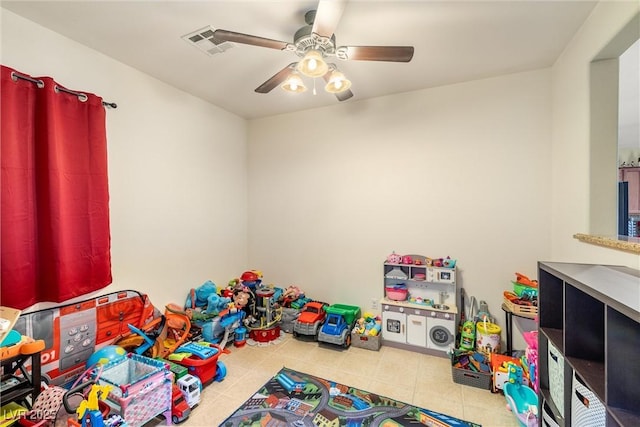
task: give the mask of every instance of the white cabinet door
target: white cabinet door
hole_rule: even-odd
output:
[[[428,346],[427,345],[427,317],[413,314],[407,314],[407,333],[406,340],[408,344],[424,347]]]
[[[383,311],[382,316],[382,336],[384,340],[402,343],[406,343],[406,335],[407,331],[406,324],[406,316],[404,313],[400,313],[388,311]]]

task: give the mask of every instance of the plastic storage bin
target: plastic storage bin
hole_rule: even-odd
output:
[[[582,427],[606,427],[606,414],[604,405],[600,402],[596,396],[581,380],[574,372],[573,379],[573,387],[571,399],[571,425]]]
[[[492,377],[491,373],[486,373],[476,372],[469,370],[452,367],[452,377],[454,382],[460,384],[475,387],[486,390],[490,390]]]
[[[548,344],[548,372],[550,396],[552,400],[559,412],[560,416],[564,417],[564,359],[562,355],[550,341]]]
[[[542,418],[541,423],[542,427],[559,427],[559,423],[556,419],[553,413],[545,400],[543,400],[542,407]]]
[[[363,335],[353,332],[351,332],[351,345],[355,347],[364,348],[369,350],[378,351],[381,346],[381,339],[380,335],[375,336]]]
[[[487,372],[476,371],[469,369],[460,368],[455,366],[462,357],[471,357],[472,351],[467,353],[451,355],[452,373],[452,378],[455,383],[475,387],[486,390],[491,390],[492,374],[487,364]]]
[[[406,301],[408,294],[408,290],[406,284],[395,284],[391,285],[386,285],[385,290],[386,295],[388,299],[398,301]]]
[[[497,325],[493,323],[485,321],[480,321],[476,323],[476,350],[488,355],[491,353],[500,353],[501,337],[501,328]]]

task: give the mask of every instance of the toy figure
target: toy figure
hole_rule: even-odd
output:
[[[357,322],[354,328],[354,332],[358,334],[363,335],[365,332],[366,328],[365,323],[365,319],[364,317],[360,317],[357,321]]]
[[[462,329],[460,343],[458,348],[465,350],[473,350],[475,342],[475,322],[468,320],[464,322]]]
[[[85,411],[91,411],[99,409],[98,400],[104,400],[107,396],[112,387],[111,385],[102,385],[94,384],[91,388],[89,394],[88,399],[82,401],[76,411],[77,416],[79,420],[82,420],[85,414]]]
[[[236,308],[241,309],[243,309],[249,302],[251,296],[248,292],[243,289],[239,289],[241,290],[234,290],[233,295],[233,302]]]

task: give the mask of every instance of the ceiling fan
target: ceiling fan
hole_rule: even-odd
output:
[[[336,46],[334,33],[344,9],[346,0],[320,0],[317,10],[311,10],[305,14],[306,25],[296,32],[292,43],[220,29],[214,30],[214,39],[293,52],[302,59],[299,61],[290,63],[254,90],[259,93],[267,93],[279,85],[284,89],[291,92],[304,92],[306,88],[298,73],[314,78],[322,76],[326,83],[325,90],[334,94],[340,102],[352,98],[351,83],[338,69],[335,63],[327,63],[326,58],[334,57],[343,60],[410,62],[414,52],[413,46]]]

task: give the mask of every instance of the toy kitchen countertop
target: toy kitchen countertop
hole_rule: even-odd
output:
[[[430,305],[422,303],[417,303],[406,300],[404,301],[392,300],[385,297],[381,301],[381,305],[390,305],[398,307],[403,307],[413,309],[419,309],[429,311],[433,311],[437,312],[448,313],[456,315],[458,314],[457,306],[450,304],[442,304],[440,308],[438,306],[441,304],[436,304]]]

